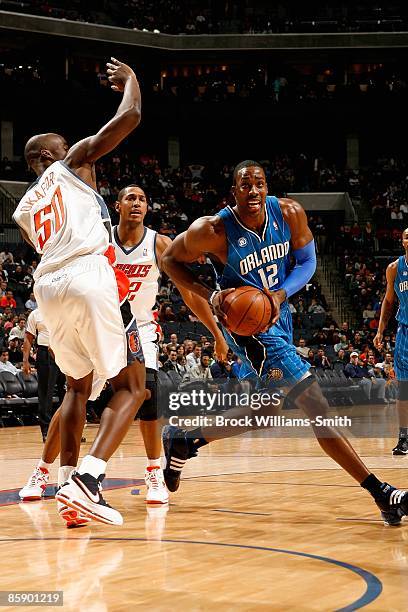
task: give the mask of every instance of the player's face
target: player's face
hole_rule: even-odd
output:
[[[235,186],[232,189],[239,212],[256,216],[264,210],[267,193],[267,186],[264,171],[258,167],[248,167],[241,169],[238,173]]]
[[[402,236],[402,244],[405,251],[408,252],[408,229],[407,229],[403,231]]]
[[[116,208],[120,215],[121,220],[127,222],[131,222],[142,223],[147,212],[148,203],[147,202],[147,198],[143,190],[137,187],[129,187],[121,199]]]

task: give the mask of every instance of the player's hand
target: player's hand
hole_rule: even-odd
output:
[[[111,84],[111,89],[119,92],[123,92],[125,85],[127,80],[131,78],[136,78],[133,70],[129,66],[113,57],[111,57],[111,62],[107,62],[107,68],[108,79]]]
[[[281,290],[271,292],[269,289],[264,288],[263,291],[267,296],[271,302],[272,310],[271,318],[268,324],[264,330],[261,330],[261,333],[267,331],[271,327],[279,320],[280,314],[280,306],[282,302],[286,300],[286,295],[285,291]]]
[[[23,362],[21,369],[24,375],[30,375],[31,371],[31,367],[29,363],[30,362]]]
[[[215,339],[214,348],[214,353],[217,360],[218,361],[222,361],[222,362],[226,361],[228,350],[228,346],[223,336],[221,335]]]
[[[227,317],[223,311],[221,307],[224,300],[227,295],[235,290],[235,288],[230,288],[217,292],[214,297],[211,304],[210,304],[213,310],[214,314],[218,319],[222,325],[228,329],[228,321]]]
[[[381,349],[382,346],[383,334],[379,332],[378,331],[376,335],[374,338],[373,342],[374,346],[377,350]]]

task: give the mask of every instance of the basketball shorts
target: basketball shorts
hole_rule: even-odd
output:
[[[54,351],[56,363],[63,373],[77,380],[94,371],[94,384],[91,399],[95,399],[101,390],[105,381],[114,377],[127,365],[127,340],[120,310],[115,275],[107,259],[102,255],[88,255],[77,259],[63,268],[44,274],[36,281],[34,292],[40,309],[43,314],[45,323],[50,333],[50,345]]]
[[[398,381],[408,381],[408,326],[399,323],[397,331],[395,348],[394,355],[394,366],[396,377]]]
[[[292,327],[292,317],[287,304],[282,304],[281,315],[277,323],[266,332],[255,336],[245,337],[230,333],[223,328],[224,335],[229,347],[242,360],[239,376],[240,380],[257,378],[263,387],[292,387],[305,377],[310,368],[310,364],[297,353],[293,344]]]

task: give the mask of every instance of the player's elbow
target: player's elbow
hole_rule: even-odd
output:
[[[161,265],[162,271],[166,273],[170,278],[171,274],[172,266],[173,259],[170,254],[165,252],[162,256],[161,261]]]
[[[141,121],[141,110],[140,105],[135,105],[121,114],[121,120],[122,124],[126,126],[127,131],[130,132],[137,128]]]

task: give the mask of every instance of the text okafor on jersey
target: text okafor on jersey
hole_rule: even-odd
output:
[[[34,275],[35,280],[45,273],[59,269],[78,257],[91,254],[104,254],[108,246],[110,237],[104,222],[110,220],[108,211],[102,197],[98,194],[62,161],[57,161],[47,168],[44,172],[28,190],[19,203],[12,218],[25,232],[38,253],[42,255],[41,261]]]
[[[158,267],[156,255],[156,242],[157,232],[145,227],[142,239],[139,244],[128,248],[123,246],[119,239],[117,225],[113,229],[113,234],[112,241],[115,248],[116,256],[116,266],[125,273],[129,280],[130,284],[128,299],[139,328],[143,324],[150,322],[154,320],[152,311],[154,307],[158,290],[158,282],[160,275],[160,271]]]

